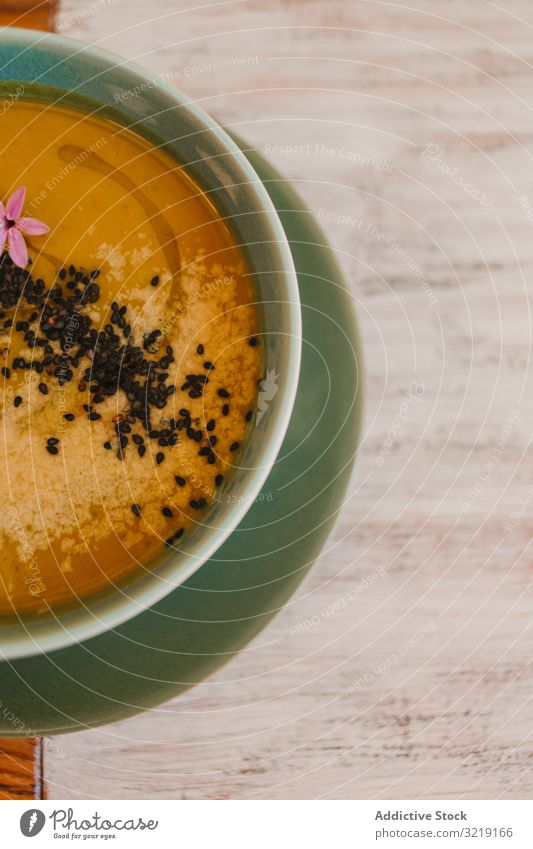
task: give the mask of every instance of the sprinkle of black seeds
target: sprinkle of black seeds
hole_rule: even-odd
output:
[[[184,533],[184,529],[182,528],[181,528],[173,535],[166,540],[165,545],[169,547],[171,547],[173,543],[174,542],[182,537]]]
[[[136,503],[135,503],[131,505],[132,512],[133,512],[135,516],[140,517],[141,515],[141,510],[140,506]]]
[[[252,347],[256,347],[258,343],[258,341],[257,337],[251,337],[248,341],[249,346]]]
[[[189,501],[189,504],[191,508],[196,510],[200,509],[199,503],[197,500],[193,499]]]
[[[54,437],[51,437],[47,439],[47,444],[53,446],[58,444],[59,443],[59,439]]]
[[[90,361],[77,380],[78,391],[91,393],[83,408],[91,422],[102,418],[95,408],[122,389],[128,401],[128,411],[113,418],[116,441],[108,440],[102,444],[107,451],[115,445],[117,458],[123,460],[129,436],[141,458],[146,454],[145,438],[156,439],[162,448],[176,445],[180,430],[198,444],[199,452],[212,465],[217,461],[213,449],[217,441],[215,436],[207,436],[207,444],[201,441],[216,428],[216,419],[210,419],[202,431],[199,417],[192,421],[190,411],[183,406],[179,411],[179,418],[167,420],[162,430],[152,426],[154,411],[163,410],[176,389],[173,384],[167,385],[169,365],[174,361],[172,345],[167,345],[161,358],[157,356],[162,332],[158,330],[147,331],[140,345],[135,345],[127,315],[127,306],[115,301],[111,302],[110,322],[99,332],[82,308],[99,300],[101,287],[95,282],[100,270],[87,271],[70,266],[60,270],[52,287],[48,291],[43,280],[33,278],[30,270],[16,268],[6,253],[0,255],[0,317],[6,330],[15,324],[3,311],[22,302],[31,305],[27,319],[16,321],[15,328],[34,351],[30,363],[17,356],[11,364],[11,369],[31,369],[48,378],[56,378],[60,387],[72,380],[81,363]],[[186,374],[182,388],[193,399],[201,398],[211,375],[202,374]],[[46,446],[51,454],[58,454],[57,439],[52,436]],[[50,381],[38,383],[39,392],[49,394]],[[209,373],[215,368],[213,362],[204,358],[203,369]],[[229,399],[231,394],[223,387],[217,390],[218,398]],[[191,506],[202,509],[206,499],[191,499]],[[186,479],[176,474],[175,478],[177,486],[185,486]],[[157,451],[156,461],[159,466],[165,458],[163,451]],[[63,418],[71,423],[76,417],[71,413],[64,413]],[[2,376],[10,378],[10,368],[2,366]],[[196,350],[202,358],[206,349],[200,343]],[[223,416],[229,415],[229,404],[223,403]],[[216,475],[215,484],[222,485],[223,475]],[[15,396],[15,408],[22,403],[22,396]],[[250,410],[244,417],[250,422],[254,414]],[[229,450],[236,451],[240,443],[233,442]],[[156,275],[150,282],[155,287],[160,281]],[[257,337],[251,337],[249,345],[257,344]],[[145,430],[144,438],[137,431],[140,426]]]
[[[163,515],[168,518],[172,518],[173,514],[171,509],[167,507],[163,507],[161,512],[162,512]]]

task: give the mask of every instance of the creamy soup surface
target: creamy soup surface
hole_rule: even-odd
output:
[[[70,109],[18,101],[1,118],[0,198],[4,201],[21,185],[27,187],[23,215],[39,218],[51,228],[47,235],[26,235],[30,261],[25,269],[17,268],[4,251],[0,273],[0,427],[0,496],[5,507],[0,516],[1,558],[0,615],[31,611],[39,613],[105,588],[136,569],[149,568],[150,560],[166,546],[175,548],[203,522],[203,513],[238,464],[239,448],[254,417],[260,373],[257,315],[252,288],[241,252],[213,204],[167,154],[114,123]]]

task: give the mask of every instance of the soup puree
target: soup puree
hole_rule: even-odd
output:
[[[260,375],[257,317],[251,284],[241,252],[213,204],[165,152],[110,121],[74,110],[19,100],[1,118],[0,195],[3,201],[21,184],[27,189],[23,215],[38,217],[50,227],[49,234],[26,237],[31,261],[25,271],[15,268],[4,252],[0,272],[1,439],[0,454],[0,494],[5,507],[0,516],[1,568],[0,613],[41,612],[106,588],[136,569],[145,569],[164,545],[175,547],[203,521],[203,512],[238,463],[238,449],[253,418]]]

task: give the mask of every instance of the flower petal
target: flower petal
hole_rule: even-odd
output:
[[[41,235],[49,232],[50,228],[43,222],[35,218],[29,217],[23,217],[18,219],[18,228],[23,232],[29,235]]]
[[[0,221],[0,253],[2,253],[4,249],[5,244],[8,233],[8,228],[4,221]]]
[[[8,219],[17,222],[21,214],[24,204],[26,192],[26,186],[21,186],[15,190],[8,200],[6,206],[6,214]]]
[[[14,263],[21,268],[25,268],[27,266],[29,257],[26,243],[22,235],[18,229],[13,227],[8,232],[8,251]]]

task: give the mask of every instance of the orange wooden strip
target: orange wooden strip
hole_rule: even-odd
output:
[[[16,738],[10,739],[0,738],[0,800],[17,799],[44,799],[43,785],[42,742],[39,738]]]
[[[49,31],[53,31],[54,27],[54,19],[57,6],[57,0],[0,0],[0,25],[4,26],[8,25],[33,29]]]

